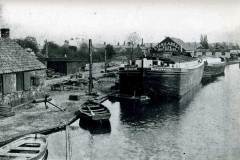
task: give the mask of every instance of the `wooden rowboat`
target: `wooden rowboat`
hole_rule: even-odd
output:
[[[51,101],[53,99],[50,97],[46,97],[48,98],[41,98],[35,99],[31,102],[34,103],[41,103],[46,101],[47,102]]]
[[[148,96],[144,95],[139,96],[135,96],[123,94],[121,94],[115,93],[117,94],[112,94],[108,95],[108,98],[113,101],[117,101],[128,102],[132,102],[145,104],[143,103],[149,103],[151,100]]]
[[[88,101],[86,102],[80,107],[79,111],[80,111],[79,113],[80,119],[91,120],[97,121],[104,120],[108,120],[110,118],[111,114],[107,107],[106,107],[103,105],[92,101]]]
[[[47,147],[47,143],[46,136],[41,134],[31,134],[22,137],[5,145],[1,147],[0,148],[0,159],[3,160],[46,160],[48,155]]]

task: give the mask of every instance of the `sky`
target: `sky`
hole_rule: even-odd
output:
[[[115,44],[118,42],[123,43],[131,32],[137,32],[144,40],[144,42],[160,42],[166,36],[170,36],[180,38],[186,42],[199,41],[201,34],[207,34],[209,42],[219,42],[223,41],[230,42],[240,42],[240,1],[238,0],[173,0],[120,0],[69,0],[43,0],[39,1],[33,0],[0,0],[1,7],[0,16],[1,14],[0,27],[9,27],[11,31],[11,38],[23,38],[27,36],[35,36],[40,44],[46,39],[62,44],[64,40],[68,40],[72,38],[83,39],[87,39],[91,38],[96,43],[101,43],[105,42]]]

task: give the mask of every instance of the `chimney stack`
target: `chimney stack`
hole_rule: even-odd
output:
[[[10,36],[10,29],[8,28],[1,28],[1,37],[4,38],[9,38]]]

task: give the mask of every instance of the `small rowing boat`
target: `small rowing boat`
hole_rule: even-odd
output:
[[[108,95],[108,98],[113,101],[121,101],[132,102],[145,104],[143,103],[149,103],[151,100],[148,96],[144,95],[139,96],[135,96],[123,94],[110,94],[112,95]]]
[[[7,144],[1,147],[0,148],[0,159],[3,160],[46,160],[48,155],[47,147],[47,143],[46,136],[41,134],[29,134]]]
[[[93,121],[108,120],[110,118],[111,114],[107,107],[106,107],[103,105],[93,101],[89,101],[85,102],[79,109],[80,113],[79,112],[80,120],[81,118],[87,120],[95,120]]]

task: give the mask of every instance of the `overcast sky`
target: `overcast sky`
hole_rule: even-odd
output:
[[[40,42],[46,39],[61,43],[66,39],[70,39],[71,37],[86,38],[84,39],[92,38],[94,42],[102,43],[103,42],[112,43],[123,42],[129,33],[134,32],[138,33],[143,37],[145,42],[159,42],[166,36],[171,36],[180,38],[186,41],[199,41],[200,34],[207,34],[210,42],[219,41],[227,41],[240,42],[240,0],[199,0],[194,2],[193,0],[145,0],[118,0],[94,0],[55,0],[57,1],[43,0],[36,2],[28,0],[0,0],[2,8],[1,14],[2,14],[1,26],[10,27],[11,31],[11,37],[15,38],[24,37],[30,35],[35,36]]]

